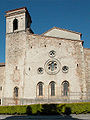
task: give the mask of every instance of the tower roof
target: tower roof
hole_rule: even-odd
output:
[[[28,11],[26,7],[22,7],[20,8],[19,8],[7,11],[4,13],[8,13],[7,14],[11,12],[19,11],[24,10]]]
[[[26,7],[22,7],[20,8],[11,10],[4,12],[7,14],[5,16],[7,17],[12,16],[16,14],[26,13],[30,18],[30,22],[32,23],[31,17]]]

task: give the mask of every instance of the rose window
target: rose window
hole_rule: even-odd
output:
[[[51,71],[53,71],[57,69],[57,65],[56,61],[50,61],[48,65],[48,69]]]
[[[54,74],[58,73],[58,72],[60,69],[60,64],[58,60],[54,59],[55,60],[48,60],[45,65],[45,69],[48,74]]]

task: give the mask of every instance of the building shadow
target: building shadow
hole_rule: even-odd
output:
[[[58,115],[57,108],[57,104],[44,104],[43,103],[42,108],[40,112],[41,115]]]
[[[32,108],[29,106],[27,106],[26,111],[27,116],[28,115],[32,115]]]
[[[72,116],[68,115],[48,115],[50,116],[46,115],[48,116],[43,115],[45,116],[37,115],[32,116],[34,115],[28,116],[23,115],[25,116],[21,115],[23,116],[16,115],[18,116],[11,116],[4,118],[6,119],[0,119],[3,120],[80,120],[82,119],[73,118]]]

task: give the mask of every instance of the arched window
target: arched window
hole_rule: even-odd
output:
[[[55,96],[55,82],[53,81],[51,82],[50,82],[51,94],[51,96]]]
[[[43,84],[44,83],[40,82],[38,84],[38,94],[39,96],[43,96]]]
[[[20,88],[16,87],[14,89],[14,96],[17,97],[18,97],[18,89]]]
[[[18,20],[15,18],[13,21],[13,31],[18,29]]]
[[[69,88],[69,82],[68,81],[64,81],[62,84],[63,88],[63,96],[68,96]]]

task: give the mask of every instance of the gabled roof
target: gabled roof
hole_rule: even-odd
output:
[[[73,33],[78,34],[81,36],[82,34],[79,32],[77,32],[69,30],[56,27],[54,27],[50,29],[42,34],[40,35],[43,35],[54,29],[62,30],[65,31]]]

